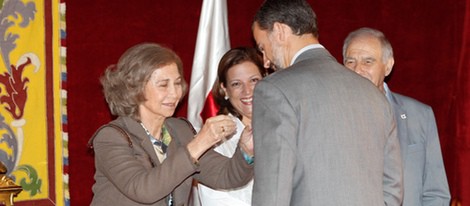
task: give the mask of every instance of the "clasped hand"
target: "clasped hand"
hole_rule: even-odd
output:
[[[189,152],[194,159],[198,159],[204,152],[223,139],[235,133],[236,129],[236,124],[233,118],[227,115],[219,115],[214,117],[208,118],[200,131],[188,145],[187,147]]]

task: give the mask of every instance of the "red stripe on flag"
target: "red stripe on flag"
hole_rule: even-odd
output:
[[[210,92],[207,97],[204,104],[204,107],[200,114],[203,120],[204,123],[206,119],[210,117],[216,116],[219,109],[219,108],[214,99],[211,92]]]

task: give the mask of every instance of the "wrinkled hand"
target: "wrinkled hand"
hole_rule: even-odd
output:
[[[219,116],[212,117],[206,120],[206,121],[198,135],[203,135],[207,138],[213,138],[212,139],[213,141],[208,140],[212,144],[208,147],[210,147],[228,136],[233,134],[236,130],[236,124],[232,117],[225,115],[217,115]]]
[[[248,155],[253,156],[254,154],[253,133],[251,125],[246,125],[243,131],[242,132],[239,142],[239,144],[242,148]]]
[[[206,120],[206,121],[199,133],[195,137],[187,146],[188,150],[193,158],[197,159],[207,150],[220,141],[228,136],[233,134],[236,130],[236,124],[232,117],[225,115],[217,115],[219,116],[212,117]]]

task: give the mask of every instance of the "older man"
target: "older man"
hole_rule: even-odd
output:
[[[368,79],[385,95],[392,106],[395,114],[396,119],[404,170],[404,199],[403,206],[422,206],[426,205],[441,206],[449,206],[450,197],[445,170],[441,154],[440,145],[434,115],[431,107],[411,98],[390,91],[384,80],[391,72],[394,64],[393,51],[390,43],[381,31],[369,28],[361,28],[349,34],[344,43],[343,49],[344,65],[348,68]]]

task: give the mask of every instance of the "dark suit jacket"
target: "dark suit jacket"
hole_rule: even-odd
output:
[[[173,138],[168,149],[167,157],[161,164],[159,161],[149,138],[138,122],[128,117],[121,117],[111,123],[118,125],[129,133],[133,146],[129,146],[127,139],[117,130],[111,127],[106,127],[96,132],[93,143],[95,156],[95,183],[93,187],[94,196],[91,205],[122,206],[146,205],[159,206],[167,205],[166,197],[173,192],[174,205],[188,205],[192,183],[194,178],[205,184],[215,188],[230,188],[245,185],[253,176],[253,168],[246,163],[239,149],[231,159],[221,155],[211,150],[207,151],[199,160],[199,166],[192,161],[186,146],[192,139],[194,135],[191,127],[185,120],[174,118],[169,118],[164,122]]]
[[[254,92],[253,115],[253,125],[255,152],[255,176],[253,196],[253,206],[277,206],[340,205],[357,206],[400,205],[402,201],[402,171],[399,144],[396,134],[396,127],[392,110],[385,97],[371,82],[340,65],[324,48],[306,50],[297,59],[294,64],[265,78],[258,83]]]
[[[448,206],[450,201],[450,195],[444,166],[441,151],[434,114],[431,107],[411,98],[396,93],[390,92],[390,102],[393,108],[397,122],[398,136],[401,148],[401,153],[404,169],[404,199],[403,206]]]

